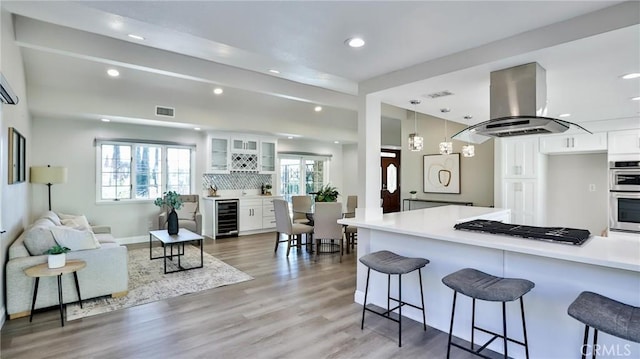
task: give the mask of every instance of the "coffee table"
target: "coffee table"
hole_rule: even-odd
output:
[[[186,229],[180,228],[178,234],[174,235],[169,235],[167,230],[157,230],[149,232],[149,242],[150,260],[159,259],[164,259],[164,274],[177,272],[201,268],[203,268],[203,241],[204,237]],[[186,268],[181,266],[181,258],[184,254],[185,249],[184,244],[190,241],[199,241],[200,253],[200,265]],[[152,243],[154,238],[163,243],[164,255],[155,257],[152,254]],[[167,271],[167,259],[173,261],[174,257],[177,257],[178,270]],[[174,254],[174,246],[177,246],[177,254]],[[167,256],[167,247],[170,247],[170,252]]]
[[[39,281],[41,277],[49,277],[56,276],[57,280],[61,326],[64,327],[63,300],[62,287],[61,278],[63,274],[72,273],[74,276],[76,289],[81,309],[82,307],[82,302],[77,274],[77,271],[86,267],[86,262],[82,260],[67,260],[65,266],[57,268],[48,268],[48,263],[44,263],[27,268],[24,271],[27,276],[35,278],[35,284],[33,297],[29,322],[32,321],[38,291]]]

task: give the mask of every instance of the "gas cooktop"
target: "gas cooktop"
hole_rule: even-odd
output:
[[[506,224],[501,222],[488,220],[471,220],[473,221],[459,223],[454,226],[454,229],[461,230],[473,231],[496,234],[501,234],[531,239],[535,239],[571,245],[581,245],[589,238],[590,234],[589,230],[559,227],[541,227],[512,224]]]

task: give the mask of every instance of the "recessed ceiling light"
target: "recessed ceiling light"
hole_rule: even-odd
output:
[[[569,117],[572,115],[569,113],[564,113],[557,116],[563,118],[565,117]]]
[[[354,37],[346,40],[345,39],[345,44],[353,48],[359,48],[365,45],[365,42],[362,38],[358,37]]]
[[[631,98],[631,100],[636,101],[640,101],[640,95],[639,97],[635,97]]]
[[[112,77],[118,77],[120,73],[119,72],[118,70],[114,69],[109,69],[108,71],[107,69],[107,74]]]
[[[221,88],[215,88],[213,91],[214,94],[219,95],[223,93],[223,89]]]
[[[287,139],[292,139],[295,137],[291,136],[288,136]]]
[[[195,131],[199,131],[202,129],[199,127],[195,127],[194,129]]]
[[[128,37],[138,40],[142,40],[141,41],[145,39],[144,37],[138,35],[132,34],[128,34]]]
[[[275,74],[280,74],[280,71],[273,69],[269,69],[269,72]]]
[[[101,121],[104,122],[110,122],[110,119],[104,118],[102,118]]]
[[[314,109],[315,112],[319,112],[322,111],[322,107],[320,106],[316,106]]]
[[[336,140],[335,142],[334,140],[334,144],[339,144],[340,142]]]
[[[631,79],[640,78],[640,73],[630,73],[623,76],[621,77],[624,79]]]

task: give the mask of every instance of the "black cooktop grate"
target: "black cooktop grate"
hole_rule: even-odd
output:
[[[577,245],[582,245],[589,237],[591,233],[587,230],[561,227],[544,227],[528,226],[512,224],[506,224],[498,221],[482,220],[473,220],[456,224],[454,228],[460,230],[475,231],[496,234],[502,234],[526,238],[542,240],[566,244]]]

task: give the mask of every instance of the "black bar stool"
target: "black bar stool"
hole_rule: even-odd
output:
[[[446,276],[441,280],[444,284],[454,290],[452,310],[447,352],[447,358],[450,357],[451,345],[484,358],[491,358],[480,353],[497,338],[502,338],[504,342],[504,358],[508,358],[508,341],[524,346],[527,359],[529,358],[528,346],[525,321],[524,308],[522,297],[536,285],[532,282],[524,279],[498,277],[470,268],[466,268]],[[452,342],[452,334],[457,293],[459,292],[472,298],[472,319],[471,344],[469,348]],[[500,334],[475,326],[475,309],[476,299],[487,301],[502,302],[503,333]],[[520,299],[520,304],[524,338],[524,342],[507,337],[506,314],[506,303]],[[490,340],[481,346],[478,350],[474,350],[474,333],[475,329],[494,336]]]
[[[407,305],[422,310],[424,331],[426,331],[426,320],[421,273],[421,269],[430,261],[422,258],[412,258],[401,256],[389,251],[379,251],[365,255],[360,258],[360,262],[368,267],[361,326],[361,331],[364,327],[364,323],[365,311],[369,311],[388,319],[398,323],[399,348],[401,346],[402,305]],[[387,310],[381,313],[366,307],[367,301],[369,278],[371,269],[388,275],[387,298]],[[418,269],[420,287],[421,307],[402,301],[401,278],[403,274],[412,272]],[[398,299],[390,297],[390,283],[392,274],[398,274]],[[398,308],[399,314],[398,319],[391,318],[391,313]],[[398,306],[390,309],[390,300],[397,302]]]
[[[597,341],[598,331],[602,331],[611,335],[638,343],[640,343],[640,307],[636,307],[622,303],[596,293],[585,291],[584,290],[568,308],[568,314],[572,317],[585,324],[585,329],[582,350],[582,359],[586,359],[588,342],[590,326],[594,329],[592,352],[592,358],[596,359],[597,347]]]

